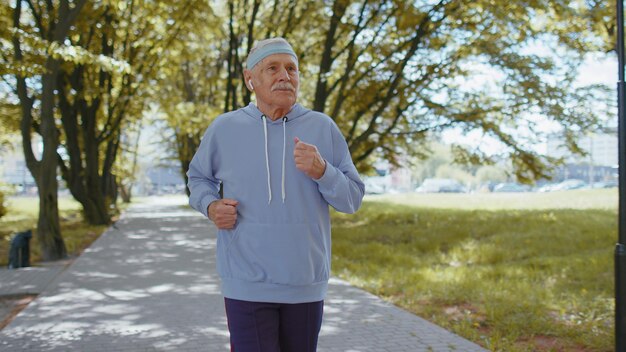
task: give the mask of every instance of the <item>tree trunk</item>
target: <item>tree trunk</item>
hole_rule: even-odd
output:
[[[127,185],[121,184],[119,186],[119,192],[123,202],[127,204],[131,202],[132,196],[132,184]]]
[[[182,170],[183,170],[182,174],[184,179],[185,189],[186,195],[189,196],[190,196],[190,191],[188,185],[188,181],[187,170],[188,172],[190,162],[186,161],[181,161]]]
[[[40,246],[43,260],[55,260],[65,258],[67,254],[60,228],[58,208],[57,151],[59,140],[54,116],[56,76],[61,62],[49,56],[45,63],[46,73],[41,76],[40,117],[39,133],[42,137],[43,147],[41,159],[37,160],[32,147],[33,107],[35,99],[28,95],[29,88],[25,77],[18,74],[16,76],[18,97],[20,101],[22,116],[20,128],[22,137],[22,143],[26,164],[37,184],[39,196],[39,215],[37,227],[37,236]],[[13,37],[13,42],[16,62],[23,62],[23,57],[17,32]],[[21,1],[16,1],[14,12],[14,29],[20,29]],[[65,22],[54,35],[55,41],[60,42],[67,30]],[[67,7],[61,6],[60,15],[67,15]],[[63,16],[63,20],[70,19]]]
[[[227,71],[228,73],[226,85],[226,94],[224,108],[224,112],[233,110],[236,105],[237,98],[236,95],[235,78],[236,64],[235,66],[237,51],[239,46],[236,35],[234,31],[234,5],[232,1],[229,4],[229,49],[227,59]]]
[[[55,123],[54,114],[54,90],[56,83],[56,72],[60,65],[56,60],[49,59],[46,68],[53,74],[47,74],[42,77],[42,85],[43,91],[41,109],[41,126],[40,130],[43,141],[43,152],[38,167],[31,171],[37,181],[39,197],[39,215],[37,233],[43,260],[55,260],[65,258],[67,254],[64,242],[61,233],[59,220],[58,205],[57,157],[56,150],[59,144],[58,133]]]
[[[99,144],[96,138],[96,109],[93,108],[83,109],[82,115],[83,119],[83,135],[85,139],[84,151],[85,155],[84,183],[86,188],[87,200],[83,205],[86,219],[90,224],[105,225],[110,223],[110,218],[106,208],[105,201],[99,171]]]
[[[117,201],[118,191],[118,184],[116,175],[112,172],[113,166],[116,160],[121,140],[121,132],[117,131],[113,137],[108,141],[101,173],[101,186],[105,199],[105,204],[108,206],[115,205]]]
[[[56,178],[56,172],[49,171],[57,169],[56,152],[44,151],[44,156],[41,161],[41,171],[37,177],[37,181],[39,196],[39,216],[37,226],[37,237],[40,247],[42,258],[45,261],[64,259],[67,255],[66,248],[61,234],[58,209],[58,182]],[[46,157],[45,154],[51,154]]]
[[[106,208],[103,195],[99,185],[99,179],[92,176],[87,179],[87,201],[82,204],[85,218],[90,224],[99,225],[105,225],[110,224],[111,220]]]
[[[342,1],[337,0],[333,4],[333,13],[330,20],[329,28],[326,34],[324,49],[319,67],[319,71],[316,86],[315,97],[313,105],[313,110],[321,112],[325,112],[326,102],[328,97],[327,86],[328,86],[327,79],[328,74],[330,71],[333,63],[332,52],[333,47],[336,40],[335,36],[346,10],[346,4]]]
[[[202,135],[189,135],[185,134],[177,133],[176,138],[178,157],[179,162],[180,160],[181,174],[184,178],[186,195],[190,196],[190,191],[188,187],[188,178],[187,173],[189,169],[189,166],[195,152],[199,146],[197,141],[200,141]]]

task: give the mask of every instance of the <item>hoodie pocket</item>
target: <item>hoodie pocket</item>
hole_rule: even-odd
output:
[[[327,280],[329,274],[326,250],[319,227],[315,224],[274,224],[240,223],[235,230],[231,241],[225,250],[226,272],[222,272],[227,276],[237,279],[254,282],[262,282],[291,285],[305,285]]]

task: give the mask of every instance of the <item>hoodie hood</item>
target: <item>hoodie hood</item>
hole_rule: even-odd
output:
[[[287,122],[294,120],[302,116],[311,111],[312,110],[307,109],[296,103],[292,107],[285,117],[287,117]],[[263,115],[264,115],[252,101],[249,105],[242,109],[246,114],[253,118],[257,120],[261,120]],[[282,124],[282,118],[277,119],[273,121],[267,116],[267,124]]]

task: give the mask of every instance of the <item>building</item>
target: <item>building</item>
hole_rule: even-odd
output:
[[[610,128],[600,133],[589,133],[578,141],[579,147],[588,155],[577,155],[572,153],[563,146],[563,139],[558,137],[550,138],[547,143],[547,155],[553,157],[560,158],[564,158],[565,164],[556,170],[555,180],[559,181],[570,178],[580,179],[590,183],[613,180],[617,177],[618,155],[618,137],[616,128]]]
[[[400,168],[392,167],[388,161],[384,160],[380,160],[374,163],[375,175],[371,176],[363,176],[362,178],[365,185],[365,192],[368,194],[378,194],[394,192],[406,192],[412,190],[411,170],[407,168]]]
[[[17,194],[32,195],[37,195],[37,189],[35,181],[26,165],[26,163],[21,149],[16,148],[12,150],[6,150],[0,158],[0,178],[1,182],[11,187]]]

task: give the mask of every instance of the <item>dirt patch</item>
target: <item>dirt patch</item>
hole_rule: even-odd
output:
[[[0,331],[9,324],[19,312],[25,308],[29,303],[37,297],[36,295],[12,295],[8,296],[0,296]]]
[[[461,303],[461,304],[450,306],[444,306],[443,311],[444,314],[449,317],[450,320],[455,321],[466,320],[468,319],[473,321],[476,327],[485,325],[486,318],[485,315],[480,312],[476,307],[468,303]]]
[[[535,335],[530,338],[523,339],[519,340],[517,344],[519,347],[532,348],[533,351],[540,351],[563,352],[588,352],[589,350],[581,346],[573,345],[567,341],[562,341],[564,340],[557,337],[543,335]]]

